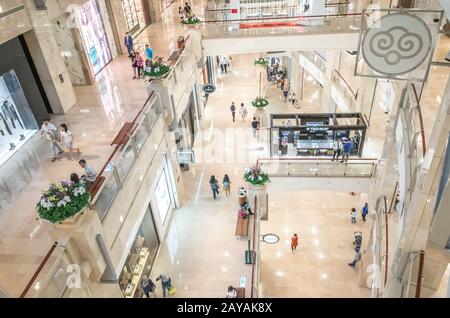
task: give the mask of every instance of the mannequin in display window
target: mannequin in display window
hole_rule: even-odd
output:
[[[5,116],[1,113],[0,114],[0,135],[5,136],[5,132],[6,132],[10,135],[12,135],[12,133],[10,129]]]
[[[16,129],[16,124],[15,122],[17,121],[21,128],[24,129],[24,127],[20,120],[13,104],[6,100],[7,101],[4,101],[2,106],[1,107],[1,111],[4,116],[10,120],[13,128]]]

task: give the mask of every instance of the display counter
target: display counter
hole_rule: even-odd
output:
[[[348,140],[352,142],[352,156],[361,156],[362,154],[367,127],[367,125],[363,117],[360,113],[325,113],[321,114],[272,114],[270,132],[271,147],[270,151],[272,157],[289,156],[316,156],[329,157],[333,155],[333,144],[338,139],[342,141]]]

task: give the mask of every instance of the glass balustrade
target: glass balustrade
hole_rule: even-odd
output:
[[[239,37],[254,36],[263,36],[309,33],[328,33],[351,32],[359,32],[361,20],[360,15],[349,15],[351,16],[346,16],[311,18],[304,17],[300,18],[288,18],[281,20],[244,20],[236,22],[210,23],[204,23],[201,29],[203,38]],[[275,21],[292,22],[299,22],[294,26],[256,28],[241,28],[240,23],[248,22],[249,23],[263,23],[277,22]],[[318,25],[318,19],[323,19],[323,23]]]
[[[294,162],[281,161],[262,162],[263,168],[270,175],[277,177],[283,177],[287,176],[294,177],[370,177],[374,176],[375,168],[376,166],[374,162],[350,162],[346,163],[334,162],[321,162],[323,161],[316,162],[312,161],[304,162]]]

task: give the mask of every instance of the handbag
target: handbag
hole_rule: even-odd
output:
[[[168,294],[171,296],[175,295],[176,291],[176,288],[174,287],[170,287],[168,290]]]

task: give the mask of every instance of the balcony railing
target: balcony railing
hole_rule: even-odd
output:
[[[102,183],[98,190],[94,195],[91,203],[95,208],[101,220],[105,218],[110,207],[125,181],[133,166],[143,146],[150,134],[161,113],[162,109],[160,103],[159,96],[152,93],[137,116],[130,129],[127,133],[128,138],[128,142],[124,145],[119,144],[115,149],[98,176],[96,182]]]
[[[254,18],[234,20],[206,20],[202,28],[202,34],[204,38],[238,37],[261,36],[267,36],[293,34],[314,33],[337,33],[350,32],[355,33],[359,32],[361,20],[361,13],[353,14],[338,14],[310,16],[305,15],[301,16],[288,17]],[[263,27],[244,28],[245,24],[260,24],[262,23],[268,24]]]
[[[329,159],[319,158],[314,159],[292,158],[280,158],[278,159],[261,159],[260,161],[264,169],[273,177],[327,177],[331,178],[340,177],[371,178],[375,175],[377,164],[377,159],[371,158],[363,158],[351,159],[347,162],[333,162]]]

